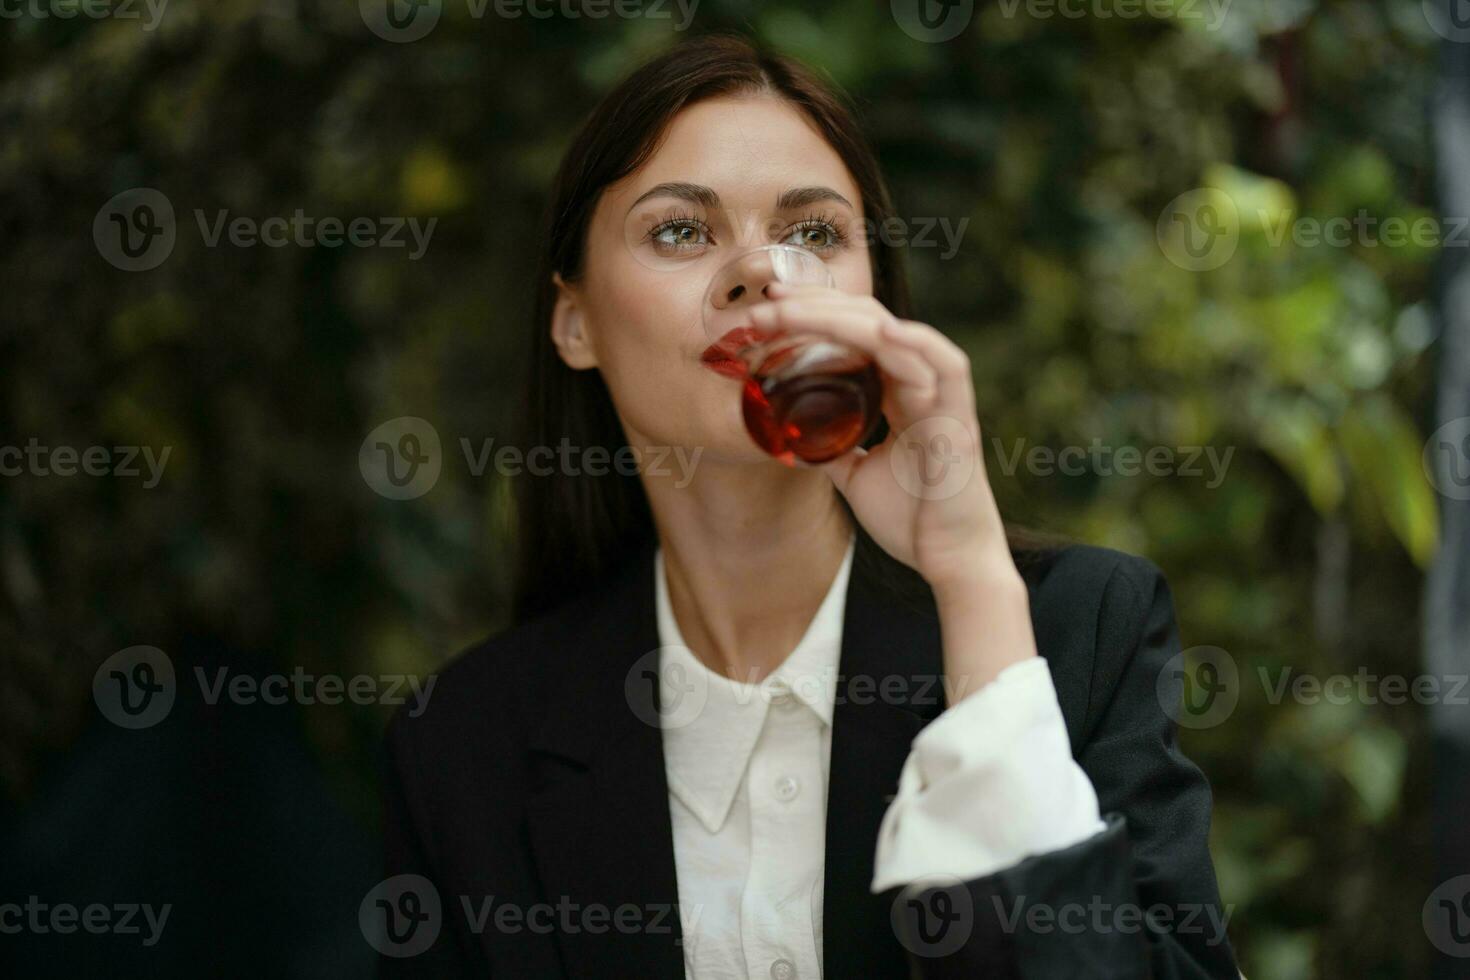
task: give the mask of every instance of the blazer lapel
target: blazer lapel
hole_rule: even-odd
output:
[[[669,800],[657,706],[657,651],[659,646],[653,596],[652,545],[640,549],[606,585],[597,589],[567,633],[573,665],[549,697],[543,724],[531,739],[528,810],[531,847],[546,903],[568,905],[566,919],[558,909],[556,937],[566,974],[574,979],[618,975],[682,980],[684,969]],[[639,909],[635,928],[618,927],[619,910],[631,904]]]
[[[653,593],[653,545],[649,543],[588,599],[564,634],[574,666],[549,694],[543,722],[530,739],[529,839],[545,902],[568,904],[572,929],[564,927],[559,910],[556,939],[568,977],[623,975],[678,980],[684,973],[673,838],[658,708],[657,669],[658,636]],[[824,975],[832,978],[906,975],[907,959],[890,926],[891,896],[869,894],[878,829],[915,735],[943,709],[942,650],[932,596],[919,578],[893,560],[860,528],[846,598],[828,785],[823,924]],[[613,923],[619,906],[638,906],[640,928],[620,931]],[[920,585],[906,598],[885,577],[885,570]],[[603,909],[598,933],[585,928],[582,912]]]
[[[870,894],[878,829],[915,735],[944,709],[942,659],[938,621],[931,594],[916,575],[893,560],[860,528],[845,608],[838,685],[834,711],[827,808],[823,927],[824,975],[831,978],[908,975],[907,955],[894,935],[890,917],[893,896]],[[884,579],[885,570],[906,580],[913,598],[907,599]]]

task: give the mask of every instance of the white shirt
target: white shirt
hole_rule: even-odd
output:
[[[759,684],[734,681],[705,667],[685,645],[672,611],[661,548],[654,560],[662,726],[687,977],[703,980],[795,980],[821,977],[826,802],[832,729],[847,587],[855,546],[854,537],[819,609],[790,655]],[[873,893],[933,875],[975,878],[1009,867],[1029,855],[1072,846],[1104,829],[1094,788],[1070,754],[1068,738],[1046,663],[1039,656],[1006,668],[995,680],[945,710],[915,737],[876,841]]]

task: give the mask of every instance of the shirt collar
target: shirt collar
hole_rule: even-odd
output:
[[[846,597],[856,539],[854,535],[823,600],[791,654],[759,684],[742,683],[710,670],[686,647],[671,609],[661,547],[654,555],[655,599],[660,648],[660,702],[666,709],[660,713],[670,789],[712,834],[724,825],[763,727],[771,698],[787,694],[807,706],[825,726],[832,724]]]

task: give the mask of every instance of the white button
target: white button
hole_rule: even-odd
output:
[[[780,681],[775,681],[768,686],[769,700],[771,704],[782,706],[792,704],[793,698],[789,686]]]
[[[801,783],[793,776],[784,776],[777,780],[775,787],[776,796],[783,801],[790,801],[798,795]]]
[[[784,959],[778,959],[771,964],[770,971],[771,977],[775,980],[793,980],[797,977],[795,966],[791,961]]]

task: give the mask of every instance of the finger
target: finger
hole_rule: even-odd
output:
[[[973,375],[969,357],[957,344],[931,326],[913,321],[896,320],[882,324],[879,331],[885,339],[899,346],[920,354],[935,371],[942,392],[947,399],[954,399],[953,407],[968,414],[974,410]]]
[[[919,322],[894,318],[882,324],[881,331],[884,336],[897,343],[922,354],[942,378],[948,381],[970,380],[972,376],[969,358],[965,351],[934,327]]]
[[[835,293],[840,291],[824,284],[811,282],[786,282],[778,281],[767,284],[764,293],[772,299],[782,295],[790,295],[800,292],[811,292],[821,290],[831,291]]]
[[[861,447],[855,448],[831,461],[815,465],[815,468],[825,471],[838,490],[845,495],[854,470],[868,454],[867,450]]]

